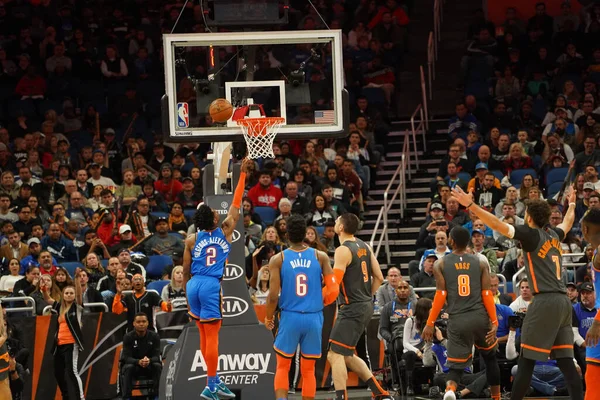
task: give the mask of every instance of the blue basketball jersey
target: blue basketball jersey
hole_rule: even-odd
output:
[[[191,276],[203,276],[221,279],[223,275],[226,262],[231,246],[226,237],[221,227],[211,231],[201,231],[197,232],[196,242],[192,252]]]
[[[592,261],[591,273],[592,275],[596,297],[596,301],[595,306],[596,310],[600,309],[600,270],[596,270],[594,267],[594,259],[598,256],[595,251]],[[600,344],[593,347],[586,347],[586,362],[591,363],[596,365],[600,365]]]
[[[320,312],[323,308],[322,285],[322,270],[317,255],[317,250],[313,248],[308,248],[302,251],[296,251],[289,249],[283,251],[283,260],[281,268],[281,294],[279,300],[279,306],[281,310],[307,313]]]

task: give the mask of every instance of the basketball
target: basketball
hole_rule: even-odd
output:
[[[215,100],[210,104],[209,108],[209,112],[214,122],[223,123],[230,119],[233,113],[233,109],[232,105],[228,100],[223,98],[220,98]]]

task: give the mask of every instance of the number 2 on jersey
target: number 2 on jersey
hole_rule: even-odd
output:
[[[305,297],[308,291],[307,284],[307,276],[304,274],[298,274],[296,277],[296,295],[299,297]]]
[[[217,253],[216,248],[212,247],[208,247],[207,249],[206,247],[206,266],[209,267],[215,264],[216,262]]]
[[[459,296],[464,297],[466,297],[470,295],[470,279],[469,275],[463,274],[462,274],[458,276],[458,292]]]

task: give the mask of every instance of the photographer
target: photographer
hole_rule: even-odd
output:
[[[496,333],[496,336],[498,340],[498,355],[500,358],[504,358],[506,343],[507,343],[510,329],[510,318],[515,315],[511,308],[505,305],[501,304],[495,304],[496,311],[498,320],[498,329]]]
[[[531,381],[531,387],[536,391],[545,396],[555,396],[558,392],[563,393],[567,392],[565,380],[563,375],[557,365],[556,360],[550,359],[546,361],[536,361]],[[520,338],[517,338],[517,329],[521,329],[523,321],[526,316],[522,314],[509,317],[510,330],[506,346],[506,356],[507,360],[515,360],[519,355],[521,345]],[[510,372],[513,378],[517,375],[519,366],[515,365]],[[578,370],[581,375],[581,371],[578,367],[577,362],[573,360]]]
[[[448,232],[448,223],[444,218],[444,208],[442,204],[438,202],[433,202],[430,207],[429,212],[429,216],[421,227],[416,243],[416,249],[427,249],[435,247],[435,234],[440,231]]]
[[[276,246],[274,242],[266,241],[259,247],[255,250],[251,256],[246,258],[246,275],[248,279],[247,283],[250,288],[255,288],[258,282],[259,277],[258,272],[263,266],[268,265],[270,259],[276,252]]]

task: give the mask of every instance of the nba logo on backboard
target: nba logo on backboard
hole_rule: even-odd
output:
[[[178,119],[177,126],[180,128],[185,128],[189,127],[189,108],[188,103],[184,102],[177,104],[178,115]]]

